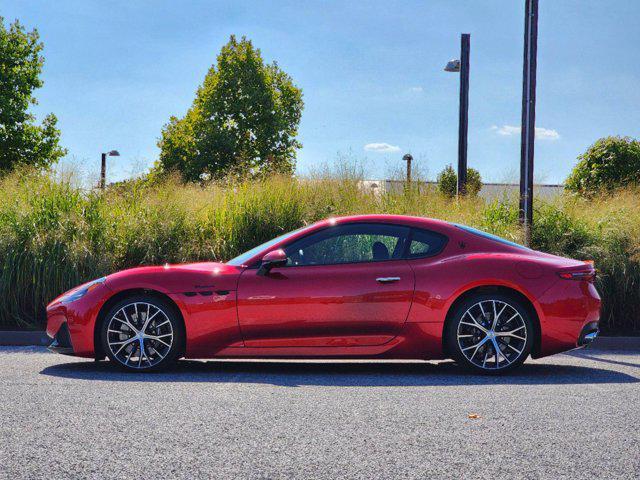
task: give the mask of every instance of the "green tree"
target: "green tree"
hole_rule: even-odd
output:
[[[610,136],[599,139],[584,153],[577,157],[579,161],[565,182],[566,188],[571,191],[588,195],[602,190],[609,191],[630,184],[640,184],[640,141],[628,137]]]
[[[164,128],[158,145],[161,150],[158,166],[164,171],[179,171],[186,180],[196,180],[203,174],[219,177],[229,174],[256,175],[274,172],[290,174],[295,169],[296,150],[302,146],[296,139],[303,106],[302,91],[293,84],[291,77],[281,70],[276,63],[265,64],[258,49],[244,37],[239,41],[233,35],[217,57],[217,63],[211,67],[197,93],[193,104],[183,118],[172,117]]]
[[[439,192],[444,195],[453,198],[457,193],[457,174],[451,165],[447,165],[437,176],[437,187]],[[467,194],[470,196],[476,196],[482,188],[482,182],[480,174],[478,171],[472,168],[467,168]]]
[[[8,171],[20,163],[41,167],[49,166],[67,153],[59,144],[60,131],[56,128],[57,118],[52,114],[47,115],[40,125],[36,125],[34,115],[28,112],[29,107],[37,103],[32,92],[44,84],[40,78],[44,59],[40,54],[43,47],[37,31],[26,32],[24,28],[17,20],[6,28],[4,24],[4,18],[0,16],[0,173]]]

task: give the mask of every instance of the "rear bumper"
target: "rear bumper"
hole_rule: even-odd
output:
[[[585,281],[560,280],[539,299],[541,313],[540,317],[541,337],[539,349],[533,355],[534,359],[582,347],[594,340],[597,336],[601,302],[600,298],[593,284]]]

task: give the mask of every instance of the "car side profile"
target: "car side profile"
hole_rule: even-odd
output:
[[[454,359],[461,367],[484,373],[502,373],[521,365],[527,357],[538,358],[586,345],[597,336],[601,302],[593,283],[596,274],[592,264],[539,252],[471,228],[433,219],[392,215],[363,215],[324,220],[281,236],[252,249],[225,263],[208,262],[132,268],[86,283],[58,297],[47,306],[47,333],[53,340],[50,350],[81,357],[110,360],[116,366],[135,371],[160,370],[183,358],[287,358]]]

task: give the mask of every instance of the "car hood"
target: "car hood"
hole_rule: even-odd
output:
[[[146,288],[158,290],[167,293],[176,293],[207,290],[235,290],[238,277],[244,268],[215,262],[199,262],[197,263],[137,267],[117,272],[106,277],[106,285],[110,290],[118,291],[130,288]]]

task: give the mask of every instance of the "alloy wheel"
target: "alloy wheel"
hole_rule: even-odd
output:
[[[522,356],[527,344],[527,327],[524,319],[520,313],[513,305],[501,300],[484,300],[476,303],[466,310],[458,324],[457,333],[457,341],[460,350],[467,360],[477,367],[487,370],[497,370],[507,367],[515,362]]]
[[[123,306],[110,318],[107,328],[107,343],[113,357],[125,367],[137,369],[148,369],[160,363],[170,353],[174,339],[173,327],[168,315],[159,307],[153,304],[145,302],[133,302]]]

